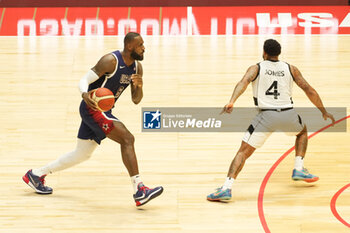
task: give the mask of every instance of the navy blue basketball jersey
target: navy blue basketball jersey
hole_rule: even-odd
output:
[[[128,86],[131,82],[131,75],[136,73],[137,71],[137,62],[135,61],[132,65],[128,66],[125,64],[120,51],[118,50],[115,51],[111,53],[115,58],[117,62],[116,63],[116,67],[113,73],[104,75],[94,82],[90,84],[88,89],[89,91],[98,88],[102,87],[110,89],[113,93],[115,97],[115,102],[119,98],[122,93]]]

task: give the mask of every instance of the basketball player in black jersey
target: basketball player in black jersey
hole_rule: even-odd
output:
[[[145,51],[144,42],[141,36],[137,33],[133,32],[129,32],[124,39],[124,47],[123,51],[115,51],[103,56],[91,70],[80,80],[79,87],[82,97],[80,108],[80,113],[82,120],[78,134],[77,145],[75,150],[64,155],[52,162],[40,168],[30,170],[23,176],[23,180],[39,194],[51,194],[53,189],[45,185],[45,180],[46,175],[71,167],[84,161],[89,159],[95,149],[102,140],[107,137],[112,140],[120,144],[123,163],[127,169],[132,181],[134,192],[133,196],[137,206],[141,206],[159,195],[164,191],[162,186],[151,189],[144,185],[139,175],[138,165],[134,147],[134,137],[125,126],[125,125],[112,115],[111,110],[105,112],[101,112],[97,110],[95,101],[90,98],[90,93],[97,88],[102,87],[110,89],[117,99],[130,84],[132,100],[134,104],[138,104],[142,100],[143,96],[142,85],[143,87],[143,71],[141,63],[139,61],[143,60],[143,55]]]

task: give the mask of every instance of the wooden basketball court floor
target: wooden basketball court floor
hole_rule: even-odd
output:
[[[80,120],[78,110],[80,95],[77,87],[79,79],[90,69],[103,54],[122,48],[122,37],[31,37],[0,37],[1,86],[0,147],[0,233],[47,232],[138,232],[234,232],[245,233],[274,232],[308,233],[315,232],[350,232],[350,188],[345,187],[350,183],[350,141],[349,125],[346,132],[331,133],[326,130],[310,138],[305,165],[311,172],[321,176],[316,184],[295,183],[290,178],[294,163],[294,152],[289,153],[273,170],[268,171],[283,154],[294,145],[294,138],[278,133],[272,135],[263,146],[248,161],[234,184],[232,201],[225,203],[214,203],[206,201],[206,195],[223,184],[229,164],[240,144],[244,132],[217,133],[141,133],[141,107],[222,107],[229,100],[234,86],[249,66],[261,60],[263,42],[272,36],[195,37],[145,37],[144,84],[144,100],[138,105],[132,105],[129,89],[125,91],[117,103],[114,113],[136,137],[136,149],[142,178],[147,186],[164,185],[165,191],[161,196],[141,208],[135,208],[130,180],[121,160],[119,145],[106,139],[89,160],[77,166],[47,177],[47,184],[55,189],[53,195],[43,196],[35,194],[20,178],[28,169],[41,166],[74,148]],[[350,36],[276,36],[282,45],[281,59],[297,66],[304,76],[319,93],[327,107],[350,107]],[[295,84],[294,89],[294,101],[296,107],[309,107],[313,105]],[[237,107],[252,107],[252,92],[250,86],[237,102]]]

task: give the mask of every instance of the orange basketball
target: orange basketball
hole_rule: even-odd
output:
[[[115,100],[113,93],[108,89],[106,88],[99,88],[92,92],[91,98],[95,101],[96,101],[98,108],[101,112],[104,112],[109,110],[114,106]]]

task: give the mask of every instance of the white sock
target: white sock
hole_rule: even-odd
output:
[[[133,185],[134,193],[135,194],[138,190],[138,184],[141,183],[142,183],[142,181],[139,174],[131,177],[130,176],[132,184]]]
[[[228,177],[227,177],[224,184],[222,188],[224,190],[228,189],[232,189],[233,181],[234,183],[234,178]]]
[[[34,169],[32,171],[35,175],[40,176],[55,172],[71,167],[84,161],[90,158],[93,152],[97,146],[98,145],[95,141],[91,140],[86,140],[78,139],[76,149],[73,151],[63,155],[56,160],[40,168]]]
[[[303,157],[299,156],[296,156],[295,159],[295,163],[294,168],[297,170],[302,170],[304,166],[304,162]]]

